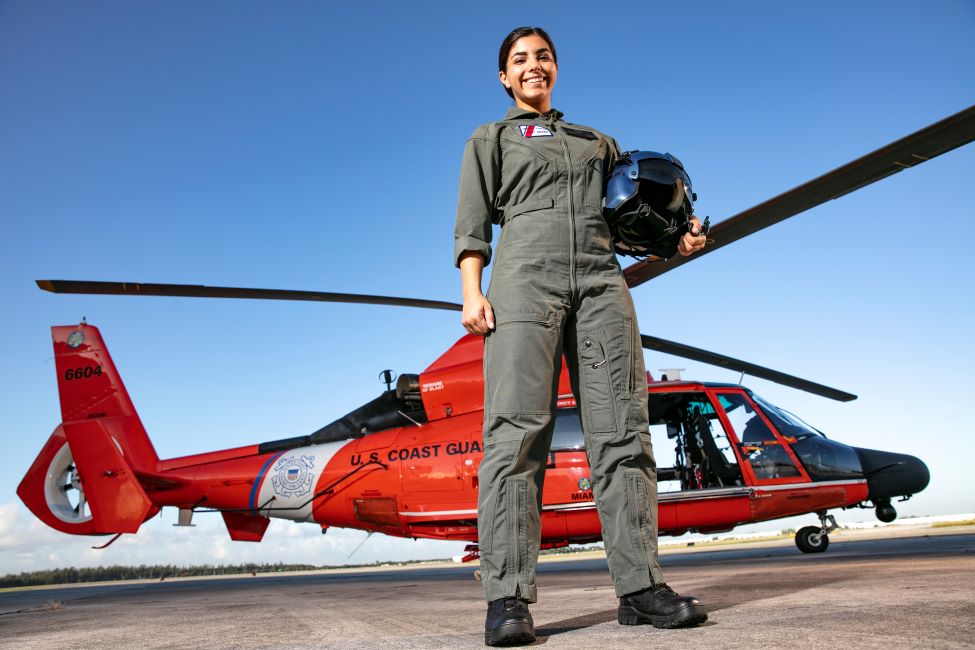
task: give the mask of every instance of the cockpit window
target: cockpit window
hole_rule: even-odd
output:
[[[772,479],[789,478],[802,476],[785,450],[777,443],[758,446],[742,445],[746,460],[750,464],[757,479]]]
[[[791,446],[810,476],[815,481],[823,481],[856,478],[863,478],[863,472],[859,458],[853,448],[838,442],[819,436],[806,436],[795,441]]]
[[[776,441],[775,436],[745,397],[739,393],[720,394],[719,398],[734,429],[738,434],[739,440],[744,444]]]
[[[859,458],[853,448],[843,444],[826,438],[824,434],[808,424],[795,415],[753,394],[751,396],[785,438],[813,481],[839,480],[864,477]]]
[[[786,450],[779,442],[775,435],[745,395],[740,393],[720,393],[719,399],[739,439],[743,459],[748,462],[758,480],[801,477],[801,473]]]
[[[811,436],[816,436],[825,437],[822,433],[805,422],[793,414],[779,407],[773,405],[753,393],[751,396],[778,429],[783,436],[798,439]]]

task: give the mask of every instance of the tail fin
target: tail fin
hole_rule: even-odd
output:
[[[159,461],[97,328],[83,323],[78,326],[53,327],[52,331],[63,423],[53,433],[18,488],[18,495],[35,515],[55,529],[74,534],[102,534],[136,532],[143,521],[159,512],[140,484],[136,472],[157,472]]]

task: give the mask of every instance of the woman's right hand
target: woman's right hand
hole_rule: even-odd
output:
[[[478,291],[469,295],[465,295],[463,303],[462,324],[468,332],[475,335],[484,336],[494,329],[495,325],[493,309],[485,296]]]

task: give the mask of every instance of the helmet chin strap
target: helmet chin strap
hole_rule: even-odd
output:
[[[686,191],[681,178],[677,178],[674,184],[674,195],[670,203],[666,206],[666,210],[672,212],[676,212],[683,204],[686,195]]]

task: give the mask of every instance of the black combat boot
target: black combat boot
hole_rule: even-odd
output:
[[[623,625],[651,624],[658,628],[692,627],[707,621],[707,608],[694,597],[680,596],[664,583],[640,591],[626,595],[620,599],[618,614],[618,622]]]
[[[533,620],[529,612],[527,601],[519,597],[510,597],[494,600],[489,603],[485,625],[485,644],[489,646],[502,646],[527,644],[535,641]]]

